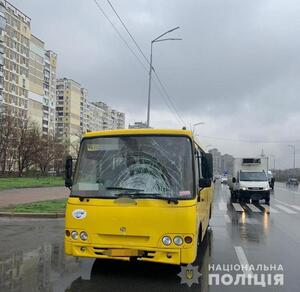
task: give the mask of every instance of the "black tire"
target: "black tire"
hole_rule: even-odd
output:
[[[268,204],[270,203],[270,197],[266,198],[265,199],[265,203]]]
[[[237,200],[236,193],[233,191],[231,191],[231,202],[236,202]]]
[[[198,238],[198,246],[201,244],[202,240],[202,224],[200,224]]]

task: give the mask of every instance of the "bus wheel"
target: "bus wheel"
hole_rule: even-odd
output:
[[[200,224],[198,236],[198,240],[197,245],[199,246],[201,244],[202,240],[202,224]]]

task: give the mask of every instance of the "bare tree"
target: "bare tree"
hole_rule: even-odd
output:
[[[23,126],[18,129],[17,132],[16,158],[18,170],[18,175],[21,177],[25,169],[29,169],[35,162],[35,156],[39,153],[40,149],[40,143],[41,135],[38,127],[34,123],[24,122]]]
[[[0,165],[1,173],[4,174],[7,169],[9,169],[8,170],[12,168],[14,152],[13,150],[15,143],[16,137],[17,119],[11,116],[10,116],[2,114],[0,116]]]
[[[50,134],[46,136],[41,136],[38,142],[39,144],[38,151],[35,157],[35,162],[42,174],[47,174],[51,167],[54,167],[54,160],[59,159],[63,160],[65,150],[62,144],[56,137],[51,134]]]

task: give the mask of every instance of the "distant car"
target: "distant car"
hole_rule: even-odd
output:
[[[288,178],[287,182],[286,183],[287,188],[289,186],[298,186],[299,184],[299,183],[298,179],[294,178]]]
[[[221,176],[221,183],[223,184],[227,184],[228,182],[228,178],[223,176],[222,178]]]

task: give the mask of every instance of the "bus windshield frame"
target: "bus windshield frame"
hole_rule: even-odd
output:
[[[154,198],[156,194],[158,199],[165,198],[180,200],[193,199],[196,195],[193,142],[190,136],[183,135],[155,134],[153,135],[121,135],[88,137],[82,139],[74,176],[74,180],[71,192],[71,197],[86,197],[112,199],[122,196],[129,196],[132,198]]]

